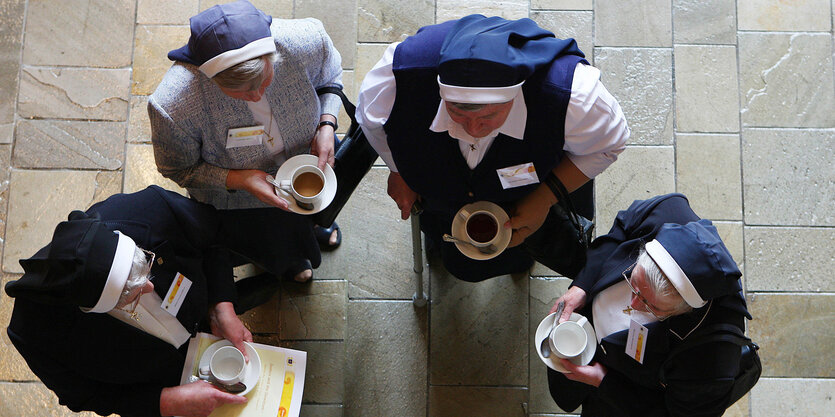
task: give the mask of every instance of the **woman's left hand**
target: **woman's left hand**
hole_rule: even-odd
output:
[[[581,366],[575,365],[567,359],[560,359],[560,362],[566,370],[571,372],[563,374],[567,379],[598,387],[607,373],[607,368],[601,364],[596,362],[589,365]]]
[[[253,338],[251,333],[243,324],[235,313],[233,304],[230,302],[220,302],[210,308],[209,313],[211,331],[214,335],[230,341],[236,348],[242,352],[248,363],[249,359],[243,342],[252,342]]]
[[[327,164],[333,167],[335,161],[334,156],[334,128],[328,125],[322,125],[315,131],[311,146],[311,153],[319,157],[318,167],[324,171],[326,163]]]

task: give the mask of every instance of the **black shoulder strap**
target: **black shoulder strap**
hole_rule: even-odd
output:
[[[344,107],[353,124],[357,124],[356,120],[355,115],[356,108],[354,104],[350,102],[346,96],[341,88],[333,86],[324,86],[316,89],[317,95],[328,94],[328,93],[338,95],[341,99]]]

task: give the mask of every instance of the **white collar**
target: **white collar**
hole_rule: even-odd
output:
[[[512,107],[504,124],[489,134],[482,138],[474,138],[467,133],[462,126],[452,120],[446,109],[445,100],[441,99],[438,110],[435,117],[430,126],[430,130],[434,132],[447,132],[453,138],[470,143],[475,143],[485,138],[494,138],[500,133],[514,138],[519,140],[523,139],[526,126],[527,114],[527,109],[523,94],[520,92],[514,99]]]

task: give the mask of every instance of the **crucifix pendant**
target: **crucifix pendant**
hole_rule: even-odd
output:
[[[475,151],[476,150],[476,146],[473,144],[469,144],[469,146],[471,150],[471,151]]]
[[[630,306],[627,306],[626,308],[622,310],[624,314],[631,315],[631,313],[634,309]]]
[[[269,138],[267,141],[272,147],[273,143],[274,138],[270,137]]]

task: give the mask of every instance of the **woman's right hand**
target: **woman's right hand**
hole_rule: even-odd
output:
[[[242,404],[248,402],[246,397],[224,392],[203,381],[198,381],[184,385],[163,388],[160,395],[160,414],[164,416],[203,417],[208,416],[216,408],[227,403]]]
[[[263,202],[286,211],[290,211],[288,202],[276,194],[274,186],[270,183],[266,181],[267,173],[260,170],[229,170],[226,182],[227,189],[245,190]]]
[[[571,315],[574,311],[583,307],[586,301],[586,292],[582,289],[576,286],[573,286],[565,293],[561,297],[557,299],[554,305],[549,312],[549,314],[554,313],[557,309],[560,302],[565,302],[564,308],[558,320],[559,323],[563,322],[569,319]]]

